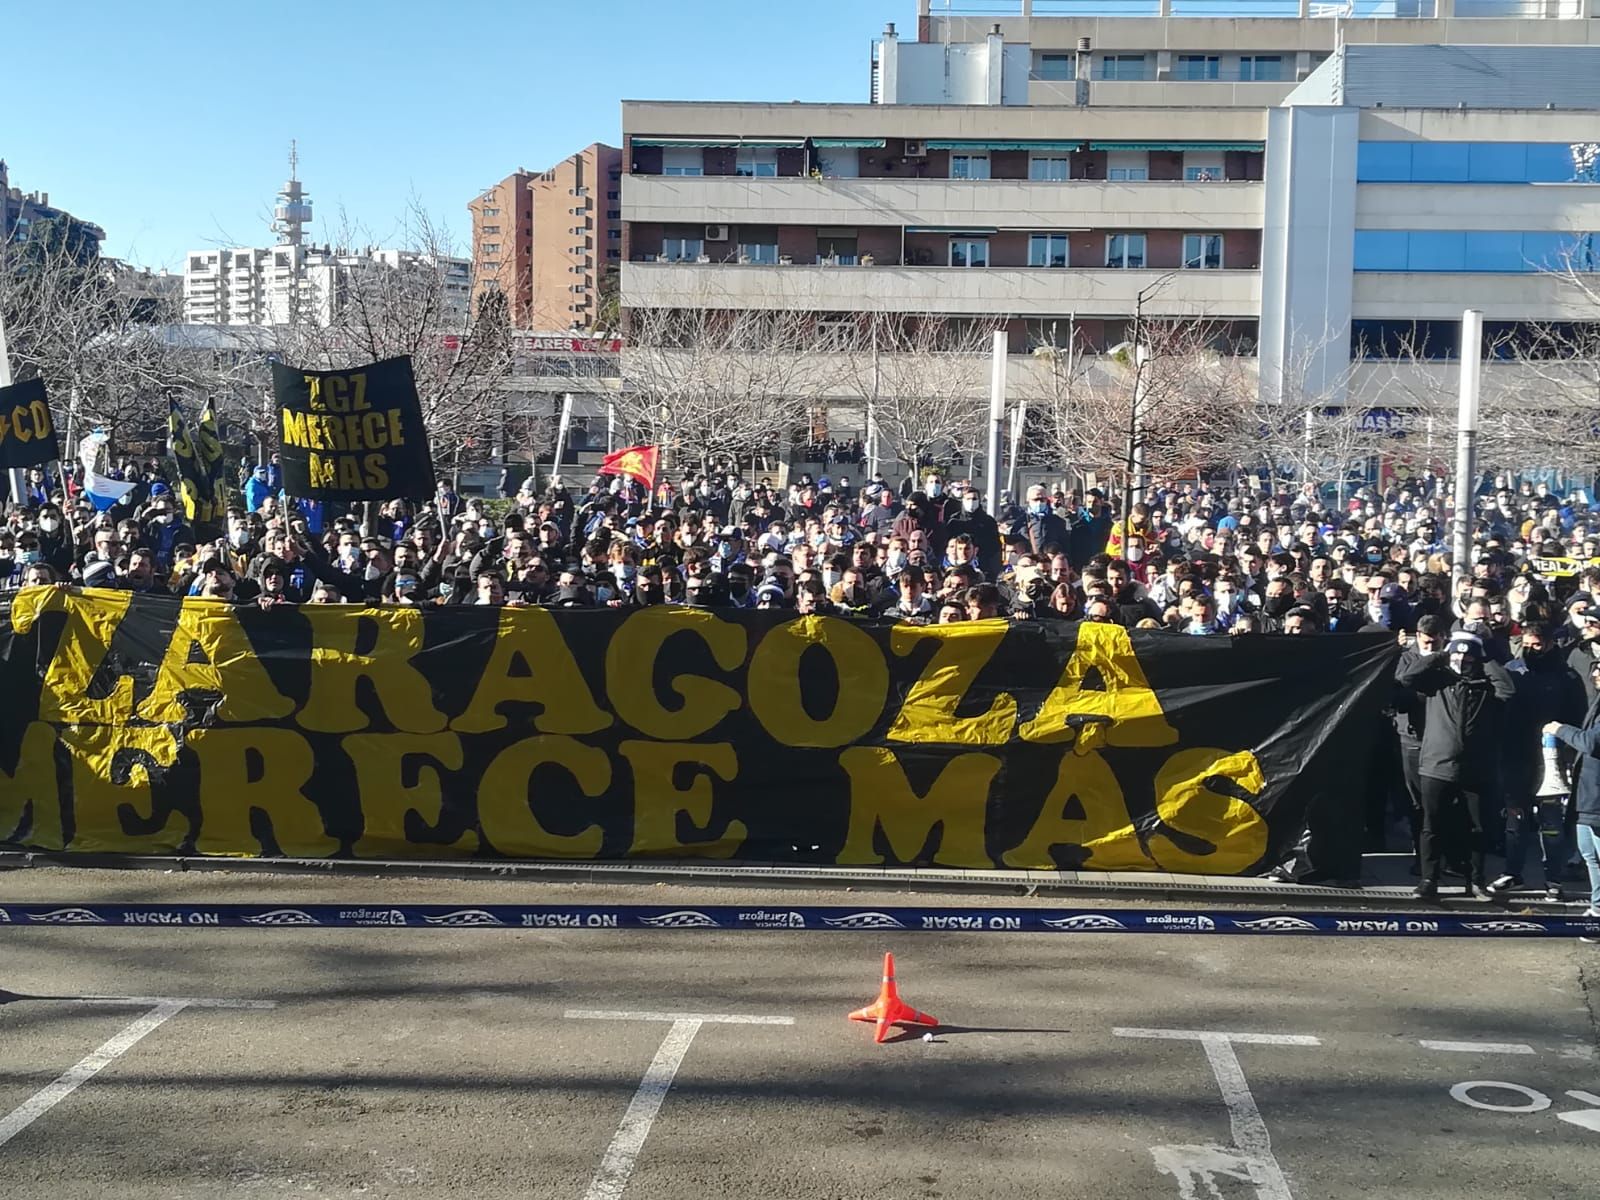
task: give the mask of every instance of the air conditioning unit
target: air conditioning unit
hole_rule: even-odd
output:
[[[925,142],[913,140],[909,140],[905,142],[904,156],[910,158],[915,158],[926,157],[927,152]]]
[[[728,227],[724,225],[706,225],[704,236],[706,241],[723,242],[728,241]]]

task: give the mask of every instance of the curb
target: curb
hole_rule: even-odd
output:
[[[1280,884],[1253,878],[1134,872],[972,870],[941,868],[850,868],[757,863],[723,867],[695,861],[597,863],[421,860],[234,859],[191,856],[134,856],[55,854],[27,851],[0,851],[0,872],[42,868],[195,873],[297,875],[381,878],[385,877],[649,886],[670,885],[732,888],[875,890],[938,894],[1125,897],[1155,900],[1209,898],[1217,900],[1285,906],[1437,910],[1451,906],[1415,900],[1411,887],[1376,884],[1343,886]],[[1540,898],[1538,908],[1557,914],[1581,907],[1581,903],[1551,903]],[[1462,900],[1473,909],[1498,909],[1508,905]],[[1529,897],[1515,897],[1509,903],[1526,906]]]

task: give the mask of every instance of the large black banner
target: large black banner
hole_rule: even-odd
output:
[[[410,358],[401,356],[342,371],[310,371],[273,363],[274,391],[280,411],[280,450],[285,492],[294,497],[325,500],[427,499],[434,491],[433,467]]]
[[[0,389],[0,469],[27,467],[55,461],[60,458],[58,440],[43,381],[36,379]]]
[[[0,842],[58,852],[389,858],[494,857],[587,859],[703,856],[744,861],[1245,873],[1277,858],[1311,821],[1358,834],[1365,759],[1379,727],[1396,648],[1386,636],[1199,638],[1129,632],[1110,625],[983,622],[924,627],[671,607],[627,611],[460,607],[429,611],[315,605],[269,611],[202,601],[44,588],[24,590],[0,616]]]

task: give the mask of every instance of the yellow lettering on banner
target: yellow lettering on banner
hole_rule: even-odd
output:
[[[368,454],[363,461],[366,486],[369,490],[380,490],[388,487],[390,477],[387,470],[387,459],[385,454]]]
[[[188,837],[191,826],[189,818],[179,811],[167,811],[157,827],[148,759],[161,768],[170,767],[176,759],[177,745],[172,731],[164,726],[131,726],[124,728],[79,726],[63,729],[61,739],[71,756],[74,832],[68,851],[84,853],[163,854],[177,851]],[[122,773],[115,768],[119,756],[123,763]]]
[[[438,826],[444,803],[440,776],[433,763],[450,771],[461,771],[465,759],[460,738],[453,733],[397,734],[351,734],[340,743],[356,770],[358,796],[364,823],[363,832],[351,850],[357,858],[406,858],[424,850],[434,856],[466,856],[476,851],[480,842],[475,831],[469,829],[452,843],[410,842],[405,831],[406,819],[414,814],[429,828]],[[407,757],[429,760],[417,764],[415,784],[406,784],[404,766]]]
[[[478,792],[478,817],[483,836],[498,852],[509,857],[546,857],[593,859],[599,854],[604,841],[603,829],[592,821],[579,832],[569,835],[553,833],[542,825],[531,809],[530,788],[535,772],[542,767],[560,768],[573,777],[583,795],[593,799],[604,794],[611,784],[612,764],[606,752],[561,735],[537,735],[511,744],[498,754],[481,776]]]
[[[749,834],[744,823],[730,819],[720,834],[708,840],[683,841],[678,835],[679,816],[686,816],[695,832],[708,832],[714,806],[711,773],[729,783],[737,776],[738,761],[731,743],[690,744],[623,741],[619,751],[630,762],[634,783],[634,833],[630,851],[632,855],[654,854],[689,855],[725,859],[736,855]],[[692,772],[687,788],[677,786],[680,768],[689,766],[705,768]]]
[[[1167,721],[1154,691],[1149,685],[1126,630],[1119,626],[1086,622],[1079,625],[1076,647],[1059,681],[1032,720],[1022,726],[1018,734],[1025,741],[1048,743],[1076,740],[1076,751],[1082,755],[1105,744],[1120,747],[1154,747],[1172,745],[1179,736]],[[1100,677],[1102,689],[1084,687],[1092,671]]]
[[[282,442],[285,446],[304,447],[308,445],[307,436],[307,416],[302,412],[285,408],[281,410],[282,422]]]
[[[360,411],[368,409],[370,406],[366,398],[367,375],[363,372],[350,375],[350,382],[353,389],[352,406],[353,410]]]
[[[904,701],[886,735],[889,741],[924,743],[951,743],[967,745],[1003,745],[1009,740],[1017,719],[1017,705],[1013,695],[1000,691],[986,711],[971,717],[957,718],[956,711],[981,671],[987,665],[1007,634],[1005,622],[980,621],[941,626],[895,625],[890,632],[890,647],[897,656],[911,655],[923,642],[932,641],[936,648],[920,677],[908,688]]]
[[[200,830],[196,845],[200,854],[247,857],[267,852],[270,844],[257,839],[252,830],[252,814],[261,813],[280,852],[291,857],[321,858],[332,856],[341,848],[338,840],[328,835],[319,809],[303,792],[315,769],[315,756],[308,740],[293,730],[261,727],[243,728],[204,727],[191,730],[187,742],[199,761]]]
[[[597,704],[551,613],[543,608],[502,608],[490,657],[467,708],[452,720],[449,727],[463,733],[484,733],[506,728],[507,720],[500,707],[509,703],[541,705],[541,711],[532,719],[532,727],[542,733],[585,734],[608,728],[614,719]],[[524,674],[512,674],[519,664]]]
[[[691,634],[706,645],[720,669],[732,672],[743,663],[747,646],[744,628],[718,619],[708,611],[675,606],[653,606],[639,610],[614,630],[606,649],[606,681],[608,698],[619,716],[634,729],[659,740],[685,740],[706,733],[742,703],[739,691],[724,684],[701,676],[681,675],[673,677],[670,688],[684,701],[680,707],[670,710],[659,702],[654,684],[656,660],[666,640],[677,634]]]
[[[763,638],[751,657],[749,696],[752,711],[772,737],[786,746],[831,748],[845,745],[869,732],[880,718],[888,688],[888,670],[881,651],[870,636],[841,618],[808,616],[773,627]],[[839,683],[831,713],[821,719],[813,718],[803,702],[799,670],[802,658],[811,647],[819,647],[831,657]]]
[[[388,428],[389,444],[396,447],[403,446],[405,442],[401,411],[397,408],[388,408],[385,412]]]
[[[139,707],[139,717],[152,722],[173,723],[184,721],[189,713],[179,698],[186,692],[220,693],[221,701],[217,714],[223,721],[236,723],[283,718],[294,711],[294,701],[282,695],[276,688],[235,615],[228,607],[202,601],[184,601],[180,607],[176,628],[159,665],[151,693]],[[193,650],[198,647],[204,661],[194,662]]]
[[[424,628],[421,612],[392,609],[352,612],[332,606],[306,605],[298,611],[313,626],[309,696],[295,718],[302,728],[319,732],[357,732],[371,724],[357,702],[357,681],[368,680],[390,722],[398,729],[414,733],[435,733],[445,729],[445,716],[434,706],[431,685],[410,661],[422,650]],[[365,628],[376,629],[375,643],[363,654],[355,650]]]
[[[382,449],[386,444],[385,435],[387,428],[383,413],[368,412],[359,418],[361,423],[361,434],[365,447],[369,449]]]
[[[37,617],[48,611],[64,612],[66,619],[58,644],[45,672],[38,708],[39,719],[54,724],[126,724],[133,712],[133,679],[119,675],[109,697],[91,698],[87,693],[131,601],[132,593],[97,589],[91,594],[76,594],[50,586],[24,589],[15,595],[11,611],[11,627],[20,634],[31,629]]]
[[[1001,765],[998,756],[980,753],[964,753],[947,760],[925,795],[917,796],[892,750],[878,747],[852,747],[841,752],[838,760],[851,779],[849,825],[846,841],[836,860],[839,865],[877,865],[887,861],[875,848],[875,835],[880,829],[898,863],[916,862],[933,839],[932,862],[948,867],[977,868],[992,865],[985,848],[985,819],[990,786]]]
[[[1265,776],[1255,755],[1248,750],[1232,752],[1213,748],[1194,748],[1175,752],[1158,771],[1155,783],[1157,813],[1165,827],[1214,847],[1211,853],[1199,853],[1184,847],[1158,827],[1150,836],[1150,851],[1160,867],[1169,871],[1215,874],[1237,874],[1258,862],[1268,847],[1268,827],[1264,818],[1248,803],[1219,789],[1228,784],[1254,798],[1265,788]]]
[[[22,736],[15,770],[9,774],[0,768],[0,842],[18,842],[25,823],[30,829],[23,842],[29,849],[63,850],[61,803],[54,753],[56,737],[52,727],[40,720],[29,724]]]
[[[1001,855],[1006,865],[1017,869],[1056,869],[1059,865],[1052,852],[1057,845],[1081,846],[1089,853],[1086,869],[1154,869],[1154,864],[1144,853],[1128,813],[1122,789],[1109,765],[1097,751],[1081,755],[1063,751],[1056,783],[1045,800],[1040,813],[1024,842]],[[1081,815],[1069,815],[1066,808],[1075,799]]]
[[[338,488],[342,490],[363,490],[364,484],[357,461],[351,456],[342,456],[337,460],[338,474]]]

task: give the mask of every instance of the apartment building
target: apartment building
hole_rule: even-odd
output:
[[[64,210],[51,204],[48,192],[25,192],[11,185],[8,164],[0,158],[0,242],[25,240],[34,222],[66,219],[76,223],[76,228],[96,252],[105,238],[105,231],[97,225],[83,221]]]
[[[472,224],[472,253],[474,284],[472,301],[475,307],[484,292],[494,289],[506,297],[513,326],[528,329],[532,320],[532,268],[533,244],[531,184],[536,177],[524,169],[518,169],[471,201],[468,206]]]
[[[870,104],[624,103],[623,307],[630,309],[728,306],[806,310],[825,323],[866,311],[1004,318],[1014,353],[1069,335],[1093,351],[1126,341],[1131,316],[1210,320],[1235,349],[1259,352],[1268,385],[1317,388],[1334,400],[1361,385],[1359,367],[1405,341],[1408,353],[1447,359],[1459,350],[1448,335],[1463,306],[1483,307],[1493,330],[1546,321],[1598,320],[1551,269],[1586,259],[1585,235],[1600,228],[1600,192],[1585,145],[1600,140],[1600,22],[1590,0],[1363,0],[1341,4],[1238,0],[1003,0],[934,6],[920,0],[915,43],[889,29],[873,49]]]
[[[604,300],[614,290],[622,258],[621,205],[622,150],[597,142],[539,173],[517,171],[470,203],[478,291],[493,286],[509,297],[513,323],[520,329],[592,331],[605,325]]]

